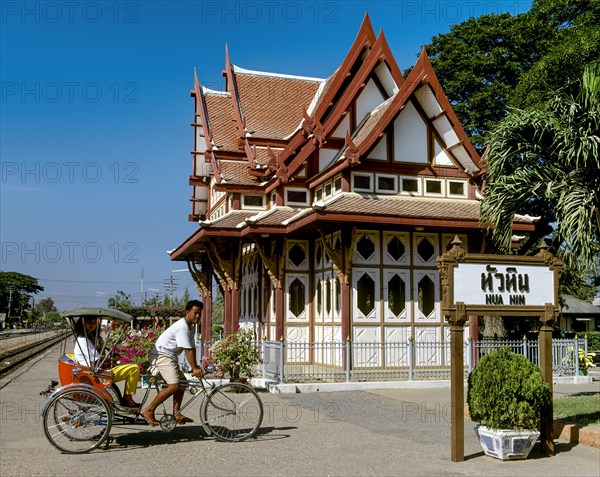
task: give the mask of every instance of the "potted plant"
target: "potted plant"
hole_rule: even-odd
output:
[[[231,334],[216,342],[211,348],[211,352],[212,358],[217,367],[223,371],[231,381],[245,382],[253,377],[252,367],[260,363],[257,346],[254,339],[254,335],[252,329],[240,329],[238,332]]]
[[[525,459],[528,455],[540,434],[538,430],[541,414],[550,401],[548,384],[543,380],[540,369],[523,356],[512,352],[509,348],[504,347],[483,356],[468,378],[467,402],[472,420],[480,424],[475,430],[485,453],[490,456],[504,460]]]
[[[583,348],[579,347],[578,350],[578,367],[579,375],[584,376],[588,374],[588,369],[595,366],[594,362],[595,352],[589,352],[586,354]],[[562,363],[566,366],[574,368],[574,356],[575,352],[573,346],[567,346],[566,350],[567,352],[565,357],[563,358]]]
[[[584,349],[580,348],[578,349],[579,369],[580,374],[584,376],[588,374],[588,369],[591,367],[595,367],[594,360],[596,353],[592,352],[585,353]]]

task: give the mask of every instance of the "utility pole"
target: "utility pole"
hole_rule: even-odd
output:
[[[173,306],[173,293],[178,290],[179,285],[173,277],[172,274],[169,278],[164,280],[164,286],[165,290],[169,293],[170,299],[170,305]]]
[[[12,285],[10,285],[6,288],[8,288],[9,294],[8,312],[7,317],[8,321],[10,321],[11,313],[12,295],[12,294],[14,290],[14,286]]]
[[[144,284],[143,286],[144,278],[144,269],[142,266],[141,271],[141,285],[140,289],[141,299],[141,306],[143,307],[145,303],[144,290]]]

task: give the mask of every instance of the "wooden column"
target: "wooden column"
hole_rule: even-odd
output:
[[[225,337],[231,333],[231,290],[229,287],[224,290],[224,331]]]
[[[478,323],[479,315],[469,315],[469,336],[471,339],[472,343],[478,342],[479,337],[479,328]],[[478,352],[476,346],[472,346],[471,351],[471,361],[473,368],[477,364],[478,360]]]
[[[464,303],[457,301],[455,314],[450,318],[451,362],[451,459],[454,462],[464,461],[464,355],[463,351],[464,343],[464,325],[466,321],[466,311]]]
[[[210,293],[202,296],[202,300],[204,305],[201,322],[201,333],[203,344],[203,348],[205,355],[208,355],[207,349],[210,345],[212,340],[212,294]]]
[[[275,289],[275,308],[276,312],[275,323],[275,337],[272,337],[272,339],[279,340],[285,338],[284,333],[284,305],[285,307],[283,288],[280,286]]]
[[[552,360],[552,334],[554,318],[554,308],[552,304],[546,304],[544,316],[541,317],[542,324],[539,334],[540,358],[540,366],[542,376],[549,386],[549,405],[545,412],[541,415],[541,438],[542,448],[546,455],[553,456],[555,452],[553,437],[553,405],[552,401],[553,397]]]
[[[239,290],[237,286],[232,288],[231,293],[231,303],[230,326],[230,333],[234,333],[238,331],[239,325]]]
[[[342,334],[342,340],[346,340],[348,339],[352,341],[351,330],[351,314],[350,291],[350,286],[347,280],[341,284],[341,302]],[[343,369],[345,370],[349,369],[351,363],[347,363],[347,356],[346,352],[343,352]]]

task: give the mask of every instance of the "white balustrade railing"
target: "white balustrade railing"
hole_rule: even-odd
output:
[[[269,341],[264,340],[258,345],[261,352],[263,378],[274,379],[280,382],[308,382],[323,381],[334,382],[400,380],[435,380],[450,379],[450,342],[418,342],[410,339],[405,342],[326,342],[320,343]],[[525,340],[491,340],[473,341],[469,340],[464,343],[464,372],[466,377],[482,356],[500,347],[507,346],[516,353],[522,354],[534,363],[539,365],[539,344],[537,340]],[[581,346],[587,349],[587,340],[565,339],[553,339],[552,347],[553,374],[563,376],[575,376],[579,374],[578,359],[578,350]]]

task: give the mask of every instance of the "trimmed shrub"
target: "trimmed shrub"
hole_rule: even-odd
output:
[[[472,420],[492,429],[534,429],[538,427],[540,421],[541,413],[549,403],[549,387],[542,377],[540,368],[521,355],[513,353],[509,348],[503,347],[484,356],[470,374],[468,380],[467,400]]]
[[[588,350],[593,351],[600,350],[600,332],[596,331],[590,332],[578,332],[577,335],[583,344],[583,340],[587,335],[588,343]]]

